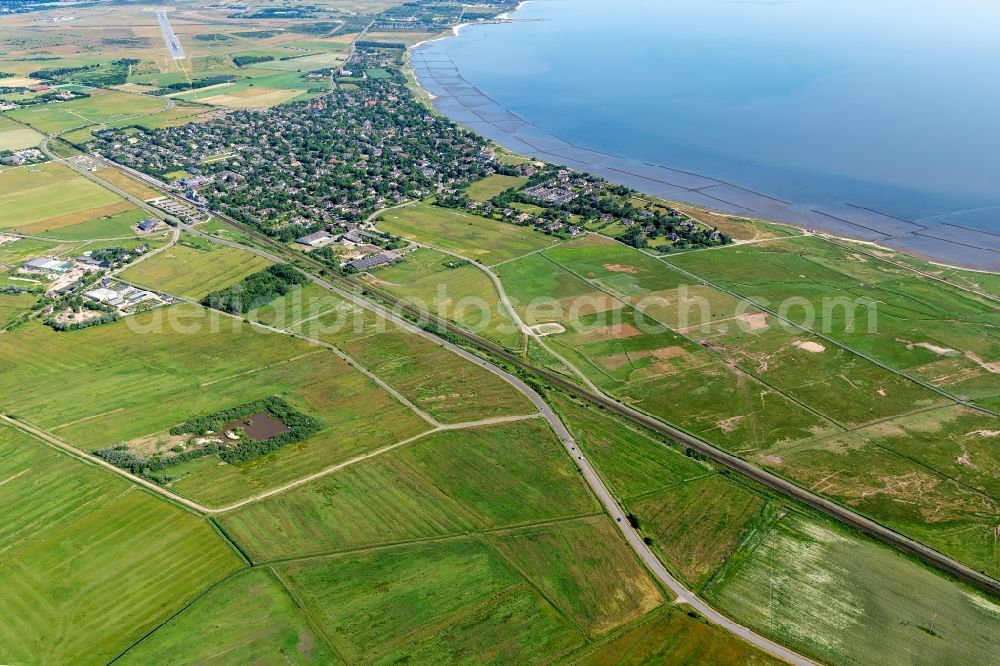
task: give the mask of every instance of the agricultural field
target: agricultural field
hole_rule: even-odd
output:
[[[893,664],[990,663],[1000,651],[1000,635],[996,630],[1000,609],[999,603],[929,570],[888,549],[821,522],[815,522],[792,514],[781,521],[769,534],[749,545],[711,585],[709,599],[725,613],[827,663],[838,664],[872,663]]]
[[[469,198],[475,201],[485,202],[506,191],[523,185],[527,183],[528,179],[524,177],[511,176],[507,176],[499,174],[493,174],[471,184],[464,190]]]
[[[777,665],[783,663],[755,649],[727,632],[689,614],[681,606],[654,612],[638,624],[572,656],[573,663],[589,666],[603,666],[607,664],[617,664],[623,666],[638,666],[644,664],[668,664],[672,666],[698,666],[708,663],[724,666],[754,666]]]
[[[727,559],[749,532],[764,522],[766,498],[716,471],[713,467],[684,455],[671,445],[653,439],[646,433],[633,430],[616,419],[557,395],[553,400],[579,443],[612,491],[634,518],[641,532],[651,540],[651,546],[672,571],[696,589],[706,582]]]
[[[454,252],[484,265],[492,265],[509,260],[554,244],[557,240],[529,228],[491,220],[458,210],[442,208],[427,204],[417,204],[387,211],[381,216],[378,224],[379,228],[392,234],[447,251]]]
[[[972,399],[993,400],[1000,392],[995,364],[1000,355],[1000,341],[993,331],[1000,321],[996,300],[924,277],[905,267],[868,248],[856,250],[815,237],[802,237],[710,252],[698,252],[669,259],[671,263],[751,299],[766,300],[773,305],[794,297],[810,304],[817,314],[826,313],[825,320],[817,323],[830,336],[894,368],[908,372],[952,393]],[[802,305],[788,308],[788,316],[801,322],[807,314]],[[847,304],[830,300],[844,297],[855,300]],[[933,272],[934,266],[923,264],[924,271]]]
[[[703,584],[732,553],[748,531],[754,529],[756,523],[761,522],[766,501],[762,496],[723,476],[713,475],[627,501],[627,506],[638,519],[643,533],[652,539],[654,549],[675,566],[676,571],[696,588]]]
[[[308,620],[273,573],[266,569],[254,569],[234,576],[212,589],[190,606],[124,654],[118,663],[139,665],[155,663],[164,665],[254,663],[269,661],[291,664],[323,664],[340,663],[323,637],[311,627]]]
[[[283,329],[294,329],[301,326],[306,326],[321,315],[336,310],[344,301],[327,290],[311,282],[301,287],[294,289],[283,297],[274,300],[248,312],[246,317],[265,325]]]
[[[909,451],[928,459],[928,453],[900,436],[903,426],[890,423],[874,427],[865,434],[855,432],[773,451],[756,457],[757,462],[811,490],[822,494],[992,576],[1000,575],[1000,555],[996,540],[997,516],[1000,512],[1000,499],[950,478],[945,473],[961,466],[944,458],[945,451],[976,441],[978,436],[948,438],[940,437],[950,429],[946,422],[940,426],[940,434],[924,436],[937,446],[944,440],[944,451],[931,459],[945,469],[938,471],[915,462]],[[987,452],[989,446],[976,442],[976,458],[986,467],[996,458]],[[905,419],[911,432],[919,428],[919,418]],[[897,433],[896,437],[872,436],[879,433]],[[905,453],[895,453],[882,443],[896,447]]]
[[[430,249],[419,249],[407,255],[403,262],[381,269],[365,278],[380,288],[406,298],[418,307],[462,326],[513,349],[521,348],[522,336],[518,326],[500,300],[496,288],[488,276],[479,268],[456,258]]]
[[[42,139],[42,135],[32,129],[26,127],[6,117],[0,116],[0,151],[8,150],[14,151],[38,146]]]
[[[636,619],[665,602],[664,597],[635,556],[623,542],[610,518],[602,516],[546,526],[524,528],[491,536],[490,541],[506,558],[563,611],[567,613],[592,636],[597,636]]]
[[[174,444],[165,431],[186,420],[279,393],[297,408],[319,419],[325,427],[307,439],[274,452],[269,457],[238,465],[221,465],[213,455],[168,468],[174,490],[210,504],[226,504],[428,430],[426,423],[357,371],[351,369],[333,353],[279,334],[265,334],[231,318],[220,319],[200,308],[184,305],[139,315],[111,324],[63,335],[34,322],[0,338],[0,389],[6,410],[87,451],[127,442],[132,449],[148,454]],[[103,369],[83,383],[77,378],[95,366]]]
[[[351,303],[339,299],[336,308],[296,324],[294,330],[341,348],[356,361],[388,383],[418,407],[443,423],[467,422],[494,417],[531,414],[535,411],[533,405],[515,388],[499,377],[470,363],[452,352]]]
[[[147,200],[156,198],[162,195],[159,191],[153,189],[143,184],[136,179],[126,175],[117,169],[108,167],[109,168],[99,168],[94,175],[98,178],[141,200]]]
[[[139,208],[133,208],[121,213],[106,215],[49,231],[38,232],[37,236],[50,237],[67,241],[88,241],[100,239],[133,240],[139,236],[132,226],[151,216]],[[170,230],[162,229],[141,237],[144,242],[169,240]],[[116,241],[115,245],[123,245]]]
[[[390,330],[376,336],[355,339],[345,345],[344,350],[357,361],[398,390],[420,408],[443,423],[455,423],[504,416],[530,414],[536,410],[522,394],[500,377],[473,365],[450,351],[414,334],[400,330]]]
[[[16,294],[12,294],[0,293],[0,330],[9,325],[22,315],[32,310],[39,299],[39,294],[24,293]]]
[[[57,134],[76,128],[125,121],[159,112],[165,108],[166,101],[155,97],[98,89],[90,89],[88,98],[22,108],[8,113],[10,117],[44,134]]]
[[[250,252],[221,245],[196,237],[184,234],[179,243],[131,267],[122,273],[121,279],[165,293],[195,299],[199,299],[210,293],[227,287],[271,265],[270,261]]]
[[[554,321],[566,330],[546,337],[547,341],[602,389],[642,410],[670,421],[731,451],[763,450],[780,441],[802,441],[838,430],[832,423],[732,365],[709,349],[669,329],[548,258],[548,251],[521,258],[497,268],[509,296],[518,304],[518,310],[529,326]]]
[[[128,202],[65,166],[57,163],[47,163],[41,165],[25,166],[0,169],[0,230],[15,229],[28,234],[51,232],[102,216],[120,213],[133,208]]]
[[[767,314],[750,308],[744,315],[714,311],[716,301],[706,304],[707,326],[698,330],[696,346],[690,338],[670,340],[670,332],[642,318],[621,302],[588,306],[604,314],[567,316],[564,311],[582,302],[599,303],[599,297],[585,290],[597,285],[614,294],[633,294],[629,301],[641,307],[649,294],[663,294],[669,283],[657,282],[656,261],[620,244],[589,240],[573,241],[499,267],[509,294],[523,301],[543,289],[562,297],[562,323],[568,330],[547,339],[609,394],[636,400],[632,404],[823,494],[843,501],[871,517],[984,570],[995,571],[1000,564],[991,548],[995,498],[978,494],[952,479],[982,484],[995,463],[982,433],[955,442],[954,436],[981,430],[989,441],[989,414],[962,420],[970,429],[960,433],[961,426],[935,428],[929,415],[950,413],[947,399],[806,332],[775,327]],[[857,430],[869,424],[874,432],[892,432],[908,422],[931,431],[915,448],[904,434],[891,448]],[[965,452],[986,467],[982,473],[964,464]],[[609,249],[605,265],[595,249],[604,244]]]
[[[550,604],[492,548],[470,538],[277,565],[277,571],[300,598],[343,658],[351,662],[391,662],[405,657],[416,663],[443,663],[463,660],[473,654],[479,663],[496,663],[549,661],[578,647],[584,640],[583,633]]]
[[[0,531],[0,611],[5,619],[0,629],[0,659],[7,663],[106,663],[167,618],[173,608],[195,598],[212,583],[242,566],[241,560],[207,522],[140,489],[102,469],[82,463],[6,425],[0,423],[0,498],[7,514]],[[3,411],[10,410],[5,397]]]
[[[376,546],[424,538],[459,534],[596,513],[598,508],[543,420],[533,420],[503,425],[434,433],[371,459],[356,464],[282,494],[242,507],[221,517],[222,523],[246,548],[254,559],[263,561]]]

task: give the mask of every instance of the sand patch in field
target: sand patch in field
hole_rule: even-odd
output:
[[[604,264],[603,268],[609,271],[618,273],[635,274],[639,274],[639,269],[633,266],[617,264]]]
[[[737,319],[747,325],[749,331],[754,331],[764,328],[768,325],[767,314],[763,312],[756,312],[752,313],[748,313],[738,316]]]
[[[796,340],[792,344],[798,348],[811,353],[822,353],[827,349],[822,345],[812,341],[806,341]]]
[[[571,317],[576,317],[621,309],[624,304],[608,294],[598,291],[585,294],[564,298],[557,301],[558,306]]]
[[[546,323],[542,323],[531,327],[531,329],[534,334],[542,337],[552,335],[563,333],[566,331],[564,326],[555,322],[548,322]]]
[[[595,342],[622,339],[641,336],[642,332],[632,325],[625,323],[618,323],[594,328],[581,333],[581,338],[586,342]]]

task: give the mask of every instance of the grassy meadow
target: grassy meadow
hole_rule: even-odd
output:
[[[527,177],[508,176],[499,174],[493,174],[471,184],[465,190],[466,196],[475,201],[485,202],[506,191],[524,185],[529,181]]]
[[[0,613],[5,618],[0,628],[0,659],[6,663],[59,663],[104,664],[166,619],[177,606],[191,600],[218,579],[242,566],[241,560],[207,522],[140,489],[108,472],[74,459],[6,425],[0,424],[0,498],[7,514],[0,529]]]
[[[221,517],[226,529],[242,543],[256,560],[266,561],[327,551],[333,552],[591,514],[599,510],[544,421],[532,420],[501,425],[436,433],[271,498],[242,507]]]
[[[821,314],[825,298],[829,302],[828,335],[894,368],[906,371],[956,395],[985,400],[1000,395],[995,364],[1000,355],[1000,341],[992,331],[1000,322],[996,300],[917,274],[912,268],[934,271],[935,267],[910,260],[911,268],[881,257],[881,251],[857,250],[814,237],[803,237],[711,252],[699,252],[669,259],[671,263],[751,299],[768,299],[773,305],[789,298],[805,299]],[[787,316],[802,322],[806,311],[801,307],[790,307]],[[834,297],[849,300],[856,299],[860,305],[831,304]]]
[[[161,665],[256,663],[263,661],[296,665],[341,663],[320,633],[316,631],[274,574],[265,568],[240,573],[217,586],[126,653],[118,663],[139,665],[155,663]]]
[[[475,539],[457,540],[290,563],[276,567],[331,640],[338,653],[351,662],[391,662],[405,657],[417,663],[443,663],[473,658],[479,663],[496,663],[549,661],[583,644],[583,633],[540,595],[499,553]]]
[[[0,230],[15,229],[30,234],[50,232],[104,215],[110,215],[123,212],[132,207],[125,200],[57,162],[38,165],[6,168],[0,169]]]
[[[405,261],[380,270],[367,278],[380,288],[406,298],[422,309],[455,322],[462,326],[513,349],[518,349],[522,341],[522,336],[517,325],[507,310],[501,303],[496,289],[490,278],[477,267],[434,250],[420,249],[407,255]]]
[[[390,233],[444,250],[454,252],[485,265],[492,265],[515,258],[554,244],[557,240],[529,228],[491,220],[464,211],[442,208],[423,203],[386,211],[380,218],[378,224],[379,228]]]
[[[1000,604],[915,563],[890,550],[821,523],[790,515],[754,546],[743,553],[712,584],[709,597],[724,613],[823,661],[835,664],[871,663],[896,664],[990,663],[1000,649],[1000,635],[995,631],[1000,615]]]
[[[126,442],[154,451],[172,445],[165,431],[187,419],[276,394],[324,423],[323,430],[301,442],[240,466],[220,465],[217,457],[205,457],[169,469],[174,490],[211,505],[229,503],[427,430],[427,424],[382,389],[327,350],[277,334],[264,333],[232,319],[219,319],[201,308],[183,305],[140,315],[112,324],[62,335],[34,322],[0,338],[0,391],[5,397],[1,407],[83,449],[92,450]]]
[[[0,151],[6,150],[14,151],[38,146],[43,137],[36,131],[26,127],[6,117],[0,116]]]
[[[127,269],[121,276],[124,280],[165,293],[199,300],[209,293],[235,284],[247,276],[262,270],[272,263],[266,259],[247,251],[220,245],[200,238],[184,235],[180,243]]]

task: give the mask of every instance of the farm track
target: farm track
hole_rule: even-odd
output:
[[[676,603],[687,603],[709,621],[727,630],[767,653],[797,666],[812,665],[816,662],[763,636],[723,615],[698,597],[669,572],[625,517],[625,513],[590,463],[578,448],[572,435],[554,411],[535,390],[524,381],[482,357],[423,329],[387,310],[308,271],[302,271],[315,284],[394,323],[401,328],[449,350],[466,360],[500,377],[516,388],[531,401],[547,421],[567,452],[574,460],[584,479],[636,554],[661,583],[675,595]],[[444,329],[530,372],[540,372],[515,355],[479,336],[439,320]],[[287,259],[291,251],[260,233],[246,228],[224,215],[213,213],[217,218],[264,245],[280,252]],[[222,244],[251,252],[280,263],[285,260],[267,251],[208,235],[186,225],[180,225],[188,230]],[[543,376],[558,378],[557,384],[568,386],[577,395],[600,397],[553,373],[541,372]],[[402,311],[421,318],[424,313],[390,296],[390,301]],[[101,185],[109,185],[89,172],[66,160],[66,164]],[[302,262],[325,274],[325,267],[305,257]],[[137,477],[132,478],[153,491],[166,490]],[[188,507],[200,506],[173,493],[168,494]],[[133,177],[132,170],[121,169],[115,162],[103,161]],[[344,279],[343,283],[353,290],[360,287],[355,283]],[[140,181],[149,184],[156,180],[140,177]],[[301,258],[297,256],[290,260],[297,266]],[[99,461],[119,473],[124,471]],[[139,203],[138,199],[129,195],[126,199]],[[181,199],[168,191],[168,196]],[[149,205],[141,202],[143,209]]]

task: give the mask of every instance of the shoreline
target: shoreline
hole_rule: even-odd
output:
[[[458,94],[444,89],[424,63],[422,68],[418,62],[431,44],[460,36],[463,28],[478,24],[464,23],[452,27],[449,31],[408,47],[409,71],[419,89],[426,94],[435,110],[453,121],[516,154],[588,172],[653,197],[698,207],[709,213],[745,218],[780,224],[850,242],[873,246],[885,251],[906,254],[943,268],[993,275],[1000,274],[1000,254],[997,249],[971,244],[980,236],[987,237],[987,246],[1000,236],[989,231],[970,228],[963,231],[965,243],[954,239],[955,233],[942,237],[933,235],[937,228],[904,220],[866,208],[848,205],[850,210],[828,212],[799,205],[725,181],[662,165],[642,162],[625,156],[613,155],[575,145],[518,116],[464,80],[449,56],[451,75],[469,85],[462,97],[479,96],[485,103],[481,105],[469,105],[458,100]],[[475,109],[489,106],[493,114],[504,117],[504,121],[488,120]],[[523,0],[512,12],[503,14],[507,19],[531,1]],[[443,60],[429,61],[441,64]]]

